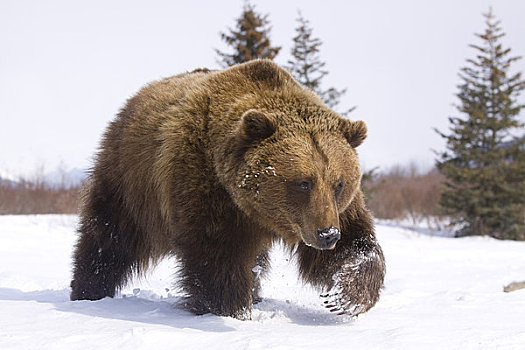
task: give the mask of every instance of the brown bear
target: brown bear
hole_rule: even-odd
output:
[[[71,300],[94,300],[114,295],[132,275],[143,271],[166,255],[177,255],[181,265],[181,287],[187,296],[184,305],[197,314],[211,313],[242,318],[249,316],[252,303],[259,301],[259,272],[268,269],[268,252],[275,240],[282,240],[297,258],[301,278],[323,290],[324,305],[332,311],[354,315],[367,311],[377,302],[385,273],[384,257],[375,237],[372,218],[364,203],[360,185],[361,176],[356,149],[366,137],[367,129],[363,122],[344,119],[327,107],[313,92],[300,86],[287,72],[269,60],[256,60],[221,71],[202,69],[164,79],[147,86],[130,99],[106,131],[85,191],[79,226],[80,237],[75,248]]]

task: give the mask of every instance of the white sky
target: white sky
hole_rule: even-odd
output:
[[[88,168],[104,128],[128,98],[147,82],[199,67],[218,68],[214,48],[225,50],[218,33],[232,26],[241,12],[243,1],[105,1],[49,1],[0,0],[0,173],[29,174],[42,164],[51,171],[61,163],[68,167]],[[359,1],[254,1],[259,13],[269,13],[272,43],[283,47],[275,62],[283,64],[289,59],[298,9],[310,20],[315,36],[322,40],[321,55],[330,73],[325,79],[325,85],[348,89],[341,107],[359,106],[349,117],[367,121],[370,136],[359,149],[364,168],[379,166],[384,169],[397,163],[405,164],[414,161],[426,167],[433,165],[434,155],[430,149],[441,150],[445,144],[431,128],[448,129],[447,117],[454,114],[459,70],[476,52],[467,45],[477,42],[474,34],[485,30],[483,14],[491,5],[507,35],[503,40],[504,47],[511,47],[514,55],[525,55],[525,0]],[[525,58],[514,65],[515,70],[525,72]]]

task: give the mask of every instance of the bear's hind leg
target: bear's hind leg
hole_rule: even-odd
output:
[[[133,272],[133,268],[139,266],[139,258],[137,242],[139,233],[132,220],[122,217],[121,206],[116,203],[112,205],[110,201],[104,200],[92,193],[82,215],[79,229],[80,237],[76,245],[74,255],[73,278],[71,282],[71,300],[96,300],[106,297],[113,297],[117,289],[121,288]],[[112,211],[112,207],[117,210]]]
[[[116,290],[124,284],[131,272],[131,268],[133,262],[125,251],[120,245],[118,236],[106,232],[102,233],[98,231],[97,223],[89,223],[83,222],[79,230],[81,236],[76,246],[74,257],[74,275],[71,284],[72,291],[70,296],[71,300],[97,300],[106,297],[113,297]],[[99,237],[106,234],[110,237],[101,240]]]

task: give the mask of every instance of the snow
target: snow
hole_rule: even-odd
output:
[[[377,225],[378,239],[385,253],[387,269],[386,284],[379,302],[372,310],[356,319],[333,314],[324,308],[317,292],[298,281],[295,265],[282,248],[276,246],[271,255],[273,268],[262,286],[263,301],[254,307],[251,320],[244,321],[211,315],[196,316],[176,306],[179,296],[172,283],[177,261],[173,259],[165,259],[148,275],[130,282],[116,299],[69,302],[69,283],[71,276],[71,255],[76,236],[76,216],[48,215],[44,216],[0,216],[0,349],[161,349],[170,348],[193,349],[385,349],[525,349],[525,289],[504,294],[503,286],[512,282],[525,280],[525,242],[499,241],[482,237],[455,239],[424,234],[389,223]]]

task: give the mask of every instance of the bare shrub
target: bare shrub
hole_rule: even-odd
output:
[[[51,186],[44,181],[43,175],[39,173],[30,180],[25,179],[21,179],[15,182],[5,181],[0,181],[0,214],[41,214],[60,213],[69,214],[76,213],[80,202],[80,186],[67,186],[63,184]]]
[[[386,172],[371,176],[364,180],[364,184],[367,189],[367,204],[377,218],[388,219],[402,219],[409,218],[415,223],[424,219],[440,215],[439,203],[441,187],[444,179],[437,169],[434,168],[422,174],[414,163],[407,166],[395,166],[391,168]]]

